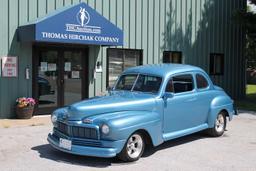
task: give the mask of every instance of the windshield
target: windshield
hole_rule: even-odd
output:
[[[138,74],[129,74],[127,75],[122,75],[118,81],[115,87],[115,90],[122,90],[135,91],[153,93],[157,93],[159,90],[162,80],[162,78],[161,77],[153,76]]]

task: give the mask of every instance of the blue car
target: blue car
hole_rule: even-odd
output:
[[[121,160],[130,162],[138,160],[144,152],[145,147],[150,145],[157,146],[166,141],[194,133],[203,130],[207,130],[209,134],[215,137],[223,135],[227,122],[227,118],[230,121],[236,112],[233,106],[233,100],[225,93],[223,89],[213,84],[206,72],[199,68],[194,66],[178,64],[160,64],[158,65],[149,65],[130,68],[123,72],[119,77],[114,86],[106,96],[91,98],[54,111],[51,117],[53,125],[53,132],[48,135],[48,142],[55,148],[64,152],[80,155],[103,157],[111,157],[118,156]]]

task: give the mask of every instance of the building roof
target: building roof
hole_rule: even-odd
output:
[[[151,65],[146,65],[134,67],[128,69],[124,71],[125,74],[130,73],[140,73],[156,75],[163,76],[161,77],[177,73],[192,71],[198,71],[205,72],[200,68],[195,66],[182,64],[153,64]]]

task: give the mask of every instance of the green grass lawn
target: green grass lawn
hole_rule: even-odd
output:
[[[236,101],[237,108],[240,109],[255,111],[256,111],[256,85],[249,85],[251,84],[247,85],[246,96],[246,98],[242,100]]]

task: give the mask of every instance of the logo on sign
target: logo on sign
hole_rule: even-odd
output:
[[[90,14],[85,9],[85,8],[80,7],[80,9],[77,13],[76,15],[76,19],[78,23],[79,24],[66,24],[66,31],[74,32],[89,33],[100,34],[101,32],[101,27],[96,26],[92,26],[88,25],[90,21]]]
[[[89,14],[85,9],[85,8],[80,7],[80,11],[78,12],[76,18],[77,16],[77,20],[79,24],[83,27],[89,23],[90,19],[90,15]]]

